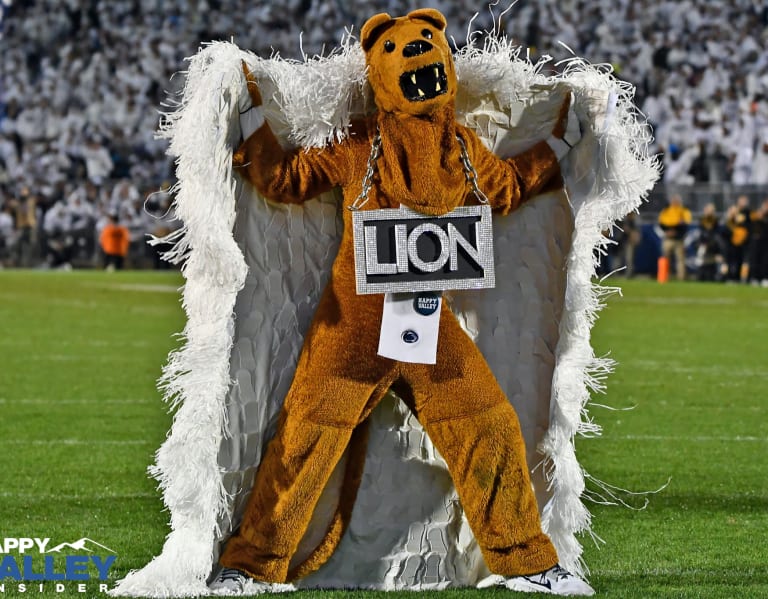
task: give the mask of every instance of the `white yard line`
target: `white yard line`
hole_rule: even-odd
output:
[[[48,307],[55,306],[62,306],[95,309],[102,307],[103,303],[93,299],[89,300],[76,298],[52,297],[46,297],[46,304]],[[3,292],[0,296],[4,299],[27,301],[31,294],[27,293]]]
[[[0,445],[38,445],[42,446],[53,445],[78,446],[101,445],[133,446],[144,445],[157,445],[158,441],[146,440],[135,440],[137,439],[128,440],[92,439],[93,440],[83,439],[4,439],[0,438]]]
[[[632,575],[638,575],[651,577],[660,576],[714,575],[718,576],[722,576],[722,570],[718,569],[688,568],[669,568],[639,569],[628,568],[626,569],[613,569],[599,570],[593,567],[591,574],[595,576],[609,576],[626,577]],[[746,594],[742,596],[755,597],[756,595]],[[755,568],[749,568],[754,572]],[[745,586],[745,591],[749,588]]]
[[[100,493],[92,494],[60,494],[38,493],[28,493],[0,492],[0,498],[7,498],[34,501],[35,500],[55,500],[62,499],[75,500],[114,499],[156,498],[160,499],[160,493],[126,493],[104,494]]]
[[[98,284],[92,286],[104,289],[141,292],[160,293],[169,293],[180,294],[181,292],[180,285],[154,284]]]
[[[672,373],[697,374],[715,376],[727,376],[731,380],[735,378],[760,377],[768,378],[768,368],[763,369],[741,368],[724,367],[712,364],[703,364],[695,366],[683,366],[668,362],[653,360],[636,360],[628,359],[621,362],[622,368],[636,368],[656,370],[661,372]]]
[[[141,340],[125,341],[109,341],[101,339],[97,339],[79,340],[76,342],[69,340],[57,339],[55,342],[57,348],[74,347],[90,347],[105,348],[112,347],[122,349],[129,348],[142,348],[155,346],[148,341]],[[28,339],[20,339],[13,337],[4,337],[0,339],[0,346],[8,346],[16,348],[31,348],[38,349],[39,343],[34,340]]]
[[[160,398],[109,399],[89,398],[66,399],[50,398],[28,398],[12,399],[0,397],[0,405],[142,405],[153,404],[162,405]]]
[[[25,357],[25,360],[33,362],[87,362],[92,363],[96,362],[103,363],[107,363],[144,360],[144,356],[139,352],[125,352],[121,354],[102,353],[96,354],[85,353],[49,354],[29,355]]]
[[[718,297],[709,298],[693,297],[669,297],[659,296],[633,297],[628,295],[623,297],[619,300],[623,303],[630,303],[662,305],[732,305],[738,303],[736,299],[732,298]]]
[[[761,443],[768,442],[768,436],[764,437],[750,436],[677,436],[655,435],[604,435],[601,439],[610,440],[628,440],[651,441],[697,442],[732,442],[737,443],[741,442],[756,443]]]

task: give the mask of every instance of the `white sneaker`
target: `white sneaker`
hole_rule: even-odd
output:
[[[592,596],[595,592],[590,585],[559,566],[555,566],[544,572],[538,574],[514,577],[508,578],[500,575],[492,574],[478,583],[476,588],[486,588],[494,586],[501,586],[514,591],[525,592],[535,592],[566,596]]]
[[[208,586],[214,595],[227,595],[231,596],[242,595],[253,595],[267,593],[278,593],[295,591],[297,589],[291,584],[285,584],[264,582],[255,580],[243,572],[239,570],[231,568],[223,568]]]

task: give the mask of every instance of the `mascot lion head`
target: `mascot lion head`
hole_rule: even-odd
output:
[[[421,116],[431,114],[455,100],[457,83],[452,55],[445,33],[446,18],[436,9],[421,9],[411,12],[404,17],[392,18],[389,14],[383,13],[371,17],[364,25],[361,31],[361,44],[365,53],[368,70],[368,80],[373,90],[376,104],[380,111]]]

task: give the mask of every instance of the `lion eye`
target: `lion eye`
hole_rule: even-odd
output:
[[[390,40],[387,40],[384,44],[384,48],[386,52],[390,53],[394,51],[396,46],[395,47],[395,43]]]
[[[426,39],[432,39],[433,35],[431,31],[427,29],[423,29],[421,33]]]

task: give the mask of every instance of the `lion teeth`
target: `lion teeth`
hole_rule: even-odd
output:
[[[414,85],[418,82],[417,81],[415,73],[414,72],[411,76],[411,80]]]
[[[441,91],[441,86],[439,82],[439,80],[436,84],[435,91]]]
[[[418,93],[420,97],[424,97],[425,95],[425,94],[419,87],[418,92]]]
[[[436,68],[435,66],[433,70],[435,78],[437,79],[439,78],[439,74],[437,66]]]

